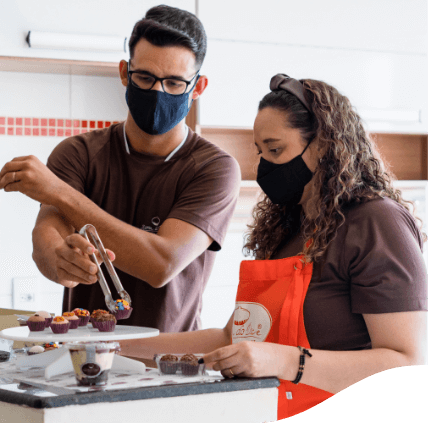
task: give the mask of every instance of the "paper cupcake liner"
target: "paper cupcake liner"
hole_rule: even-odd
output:
[[[69,329],[77,329],[79,325],[80,321],[80,319],[78,320],[69,320]]]
[[[45,328],[49,328],[51,323],[53,319],[52,315],[50,318],[45,318]]]
[[[93,328],[98,328],[98,324],[99,324],[97,321],[93,320],[91,321],[92,323]]]
[[[199,368],[199,364],[195,365],[193,365],[185,363],[181,363],[181,370],[183,375],[192,376],[198,374]]]
[[[113,321],[107,321],[103,322],[97,322],[95,328],[99,328],[97,329],[101,332],[113,332],[115,329],[116,323]]]
[[[35,322],[27,321],[27,324],[31,332],[32,331],[42,331],[46,328],[45,325],[45,321],[37,322]]]
[[[90,317],[91,316],[79,316],[79,322],[78,326],[81,327],[86,326],[88,324]]]
[[[175,362],[164,361],[160,361],[159,365],[160,369],[163,374],[176,374],[176,373],[179,368],[179,363]]]
[[[112,314],[115,316],[116,320],[120,320],[129,318],[132,312],[133,308],[131,307],[130,309],[126,310],[119,310]]]
[[[53,333],[58,334],[63,334],[68,332],[69,328],[69,323],[64,324],[60,324],[53,322],[50,327]]]

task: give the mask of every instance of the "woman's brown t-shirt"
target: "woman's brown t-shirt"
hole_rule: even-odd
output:
[[[388,198],[383,198],[352,206],[345,211],[345,222],[338,230],[337,235],[328,247],[321,261],[314,263],[313,273],[304,304],[304,316],[305,326],[310,346],[315,349],[332,350],[355,350],[371,348],[370,337],[362,314],[390,313],[395,312],[427,310],[427,273],[422,254],[423,240],[415,219],[403,206]],[[301,235],[297,235],[284,246],[279,248],[272,259],[278,259],[298,255],[302,250],[304,241]]]

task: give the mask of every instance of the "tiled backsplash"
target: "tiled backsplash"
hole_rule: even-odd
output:
[[[17,136],[54,136],[67,137],[80,134],[97,129],[101,129],[109,127],[110,125],[118,123],[120,121],[108,121],[100,120],[78,119],[39,118],[21,117],[0,117],[0,135]]]

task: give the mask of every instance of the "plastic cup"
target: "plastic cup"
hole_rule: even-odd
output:
[[[66,346],[69,350],[78,385],[85,386],[102,386],[107,384],[108,379],[108,375],[112,365],[115,353],[120,350],[119,343],[115,342],[76,342],[74,343],[68,343]]]

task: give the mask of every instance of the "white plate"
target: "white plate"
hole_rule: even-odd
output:
[[[41,332],[31,332],[27,326],[10,328],[0,331],[0,338],[10,339],[18,341],[39,342],[61,342],[84,341],[110,341],[132,339],[136,339],[159,336],[159,330],[153,328],[117,325],[114,332],[101,332],[97,329],[93,328],[90,323],[85,327],[78,327],[78,329],[70,330],[64,334],[56,334],[49,328]]]

